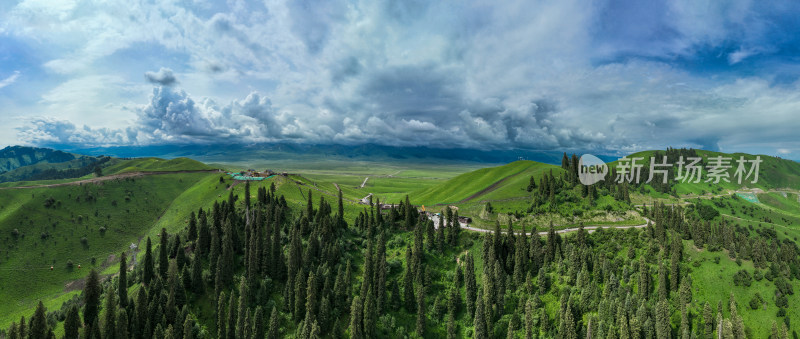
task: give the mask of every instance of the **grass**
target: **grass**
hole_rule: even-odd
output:
[[[136,158],[138,159],[126,160],[103,169],[105,174],[117,174],[129,172],[166,171],[208,170],[214,168],[198,161],[187,158],[178,158],[167,160],[156,158]]]
[[[695,309],[701,309],[702,305],[697,302],[708,301],[715,311],[718,300],[722,301],[726,318],[730,314],[727,307],[731,292],[737,303],[737,312],[742,317],[744,322],[752,331],[754,338],[766,338],[770,333],[773,320],[779,323],[783,320],[776,317],[778,309],[775,305],[774,299],[775,285],[765,278],[760,281],[753,280],[751,287],[733,285],[733,275],[741,269],[747,270],[752,276],[754,268],[751,261],[742,261],[741,267],[723,251],[717,252],[710,252],[706,250],[697,250],[694,246],[693,241],[685,241],[685,252],[692,262],[700,262],[700,267],[691,267],[691,274],[693,282],[693,296],[695,300]],[[757,292],[765,301],[766,306],[753,311],[748,304]],[[792,324],[796,324],[800,319],[800,310],[796,307],[789,307],[786,312]],[[789,305],[797,305],[800,300],[800,294],[788,295]],[[796,292],[800,286],[800,282],[792,279],[791,283]],[[719,264],[715,263],[715,258],[719,258]]]
[[[5,190],[0,195],[0,301],[0,327],[5,327],[13,320],[18,320],[17,314],[26,310],[30,311],[39,299],[49,302],[64,295],[66,282],[84,278],[88,269],[94,267],[101,271],[107,267],[104,263],[113,255],[117,255],[153,227],[176,199],[199,181],[213,175],[206,173],[189,173],[152,176],[133,179],[107,181],[100,185],[64,186],[60,187]],[[53,207],[44,208],[46,201],[52,197]],[[72,261],[75,266],[71,269],[67,268],[67,261]],[[86,238],[85,245],[80,239]]]
[[[412,203],[429,205],[458,203],[464,200],[482,199],[486,196],[497,199],[530,195],[523,189],[527,187],[530,176],[538,178],[547,170],[552,170],[557,174],[563,170],[558,167],[531,161],[517,161],[506,165],[481,169],[463,174],[435,186],[410,194]],[[491,190],[491,185],[497,185],[495,190]]]

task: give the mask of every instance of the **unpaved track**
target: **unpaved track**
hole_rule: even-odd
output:
[[[638,228],[642,228],[647,227],[647,223],[639,225],[618,226],[608,225],[594,225],[584,226],[584,230],[586,230],[589,234],[600,228],[609,229],[621,229]],[[486,233],[490,233],[495,232],[492,230],[485,229],[470,227],[472,226],[462,226],[461,228],[464,230]],[[561,234],[578,231],[581,228],[571,228],[556,230],[555,233]],[[539,235],[547,236],[548,231],[538,232]],[[521,235],[523,232],[514,232],[515,235]],[[532,235],[532,232],[526,232],[525,235]],[[500,230],[503,233],[507,233],[507,231]]]
[[[69,182],[52,184],[26,186],[4,187],[0,187],[0,190],[7,189],[22,189],[45,188],[51,187],[72,186],[102,182],[112,180],[131,178],[155,175],[175,174],[182,173],[212,173],[220,171],[215,169],[213,170],[192,170],[170,171],[144,171],[130,172],[99,177]]]

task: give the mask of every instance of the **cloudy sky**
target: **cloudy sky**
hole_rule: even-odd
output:
[[[594,149],[619,153],[677,145],[800,158],[800,4],[796,1],[721,1],[711,0],[641,1],[637,0],[453,1],[298,0],[282,1],[204,0],[160,1],[25,0],[0,2],[0,144],[98,146],[178,143],[279,142],[406,145],[492,149],[516,148],[550,150]]]

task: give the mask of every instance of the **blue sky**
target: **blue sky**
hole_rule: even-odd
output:
[[[750,152],[800,159],[800,80],[800,4],[795,1],[552,1],[275,1],[207,0],[151,1],[29,0],[0,2],[0,144],[99,146],[168,144],[172,143],[287,142],[395,145],[492,149],[585,150],[620,153],[671,146]]]

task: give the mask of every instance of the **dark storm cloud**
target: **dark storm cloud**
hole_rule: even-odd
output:
[[[145,73],[145,78],[148,82],[156,85],[167,86],[171,86],[177,83],[177,79],[174,75],[172,70],[168,68],[162,68],[157,72],[151,72],[149,71]]]

